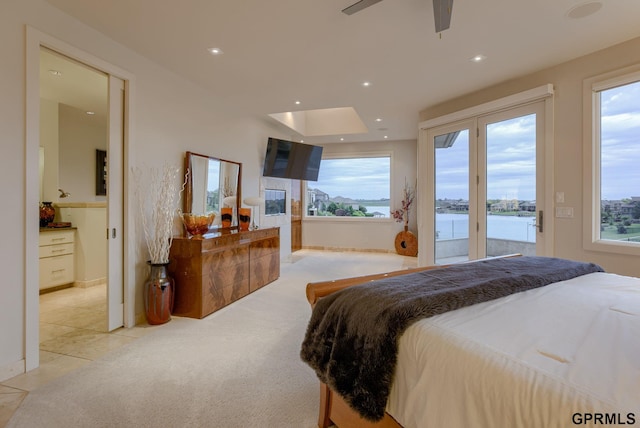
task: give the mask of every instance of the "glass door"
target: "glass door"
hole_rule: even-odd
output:
[[[537,171],[544,171],[544,162],[542,146],[538,141],[542,133],[540,126],[543,105],[537,103],[478,118],[478,156],[480,173],[478,183],[479,200],[485,202],[478,205],[479,257],[496,256],[518,253],[525,255],[536,255],[536,243],[542,236],[544,229],[542,205],[537,203],[543,200],[538,184]]]
[[[517,253],[528,255],[544,255],[544,192],[545,152],[544,148],[545,128],[545,102],[541,101],[427,130],[426,145],[419,147],[419,182],[427,185],[426,202],[419,201],[420,221],[424,226],[426,243],[420,247],[422,264],[447,264],[473,259]]]
[[[441,264],[469,260],[469,251],[470,225],[469,218],[470,196],[470,170],[469,165],[470,153],[469,130],[464,128],[439,134],[433,137],[434,149],[434,179],[435,197],[434,214],[435,218],[434,227],[435,246],[434,247],[436,263]]]

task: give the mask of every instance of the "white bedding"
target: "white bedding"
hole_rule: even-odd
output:
[[[421,320],[410,327],[400,339],[397,370],[386,410],[404,427],[454,428],[487,427],[496,428],[593,426],[577,423],[600,412],[603,423],[616,418],[618,425],[640,424],[640,279],[604,273],[594,273]]]

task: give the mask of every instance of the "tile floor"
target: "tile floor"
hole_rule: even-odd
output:
[[[0,427],[4,427],[14,412],[29,392],[87,363],[152,331],[148,325],[139,325],[130,329],[119,329],[110,333],[106,332],[106,284],[85,288],[73,287],[40,295],[40,365],[37,369],[4,381],[0,383]]]

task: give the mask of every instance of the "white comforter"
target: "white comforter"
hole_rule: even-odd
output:
[[[640,424],[640,279],[604,273],[595,273],[421,320],[410,327],[400,339],[397,371],[386,410],[404,427],[453,428],[488,427],[492,428],[598,426],[605,424],[584,424],[585,419],[594,418],[623,425]]]

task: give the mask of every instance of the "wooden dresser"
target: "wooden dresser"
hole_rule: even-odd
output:
[[[175,279],[174,315],[179,316],[202,318],[277,279],[280,273],[280,247],[279,228],[268,228],[249,231],[229,231],[203,235],[204,239],[192,239],[184,237],[174,237],[170,252],[169,274]]]

